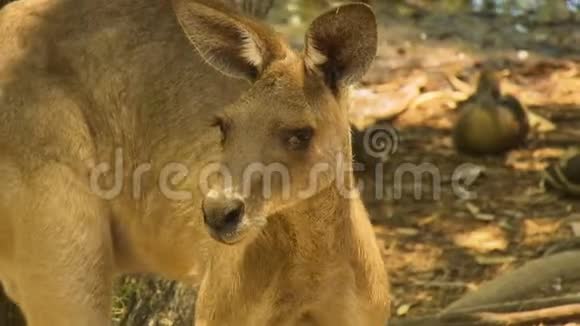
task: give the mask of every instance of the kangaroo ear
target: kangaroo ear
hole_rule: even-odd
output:
[[[377,27],[375,15],[369,6],[361,3],[340,6],[318,17],[310,26],[305,43],[305,60],[307,68],[322,73],[329,87],[336,90],[354,83],[360,80],[366,72],[374,59],[377,49]]]
[[[173,9],[184,32],[204,60],[222,73],[234,77],[247,79],[251,81],[255,80],[267,66],[271,62],[284,54],[282,44],[273,31],[265,26],[239,14],[224,4],[217,1],[206,4],[201,4],[193,0],[173,0]]]

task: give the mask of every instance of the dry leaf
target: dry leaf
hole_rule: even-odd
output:
[[[545,133],[553,131],[557,129],[556,125],[547,119],[529,110],[527,111],[528,115],[529,123],[531,128],[541,133]]]
[[[487,226],[470,232],[459,234],[454,237],[454,243],[460,247],[467,248],[479,253],[487,253],[495,251],[502,251],[506,250],[509,244],[505,232],[500,228],[496,226]]]
[[[407,314],[410,310],[412,306],[411,304],[404,304],[400,306],[399,306],[396,312],[397,316],[403,316]]]
[[[474,217],[478,220],[490,222],[495,220],[496,216],[492,214],[488,214],[480,213],[478,214],[474,214]]]
[[[481,265],[499,265],[506,264],[514,262],[516,258],[512,256],[476,256],[475,258],[477,262]]]
[[[430,224],[438,220],[439,219],[439,215],[438,214],[434,214],[429,216],[428,216],[419,220],[417,224],[420,226],[425,226]]]
[[[397,228],[396,231],[399,234],[405,236],[415,236],[419,234],[419,230],[412,228]]]
[[[580,222],[574,222],[570,223],[570,226],[575,237],[580,237]]]
[[[549,242],[553,239],[554,235],[560,227],[560,221],[548,218],[541,219],[538,218],[534,219],[527,219],[523,221],[524,237],[523,244],[528,245],[540,245]]]
[[[353,103],[352,108],[349,112],[349,117],[351,122],[357,129],[362,130],[379,120],[385,120],[393,118],[407,109],[411,100],[420,94],[420,90],[427,82],[426,75],[418,73],[401,82],[379,85],[372,88],[374,89],[361,89],[355,90],[352,94]]]
[[[566,225],[570,226],[575,237],[580,237],[580,214],[572,214],[566,218],[562,221],[562,225]]]
[[[481,211],[481,209],[477,206],[474,204],[468,202],[468,203],[465,204],[467,210],[473,215],[479,214]]]

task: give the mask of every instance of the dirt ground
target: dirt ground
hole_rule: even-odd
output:
[[[435,313],[468,291],[475,290],[480,284],[542,255],[565,248],[574,236],[572,219],[579,215],[580,201],[545,191],[541,184],[541,173],[547,165],[558,160],[564,150],[580,142],[580,23],[568,20],[546,23],[516,18],[485,15],[423,12],[420,7],[404,14],[386,6],[380,6],[380,47],[378,57],[362,88],[355,92],[355,107],[352,114],[354,124],[364,128],[383,121],[396,128],[397,134],[390,139],[398,144],[384,164],[381,178],[387,192],[400,188],[403,194],[377,199],[372,189],[376,184],[372,163],[359,176],[366,186],[365,199],[383,249],[386,266],[391,274],[394,313],[399,316],[415,316]],[[534,132],[524,147],[501,156],[479,157],[460,155],[453,149],[450,129],[457,114],[454,106],[472,91],[474,79],[482,63],[493,65],[502,77],[502,91],[516,96],[533,111],[554,123],[557,129],[549,132]],[[440,179],[424,177],[421,181],[424,187],[417,197],[413,192],[415,180],[411,177],[397,181],[396,171],[409,163],[434,165]],[[453,184],[452,174],[467,165],[469,171],[478,171],[475,183],[468,187],[473,199],[461,198]],[[558,281],[536,295],[562,294],[580,289],[579,284]]]

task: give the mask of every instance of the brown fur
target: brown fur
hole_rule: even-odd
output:
[[[373,16],[365,5],[348,5],[326,14],[312,25],[305,55],[293,52],[271,29],[224,7],[219,1],[162,1],[31,0],[12,3],[0,11],[0,176],[0,279],[11,297],[20,304],[30,326],[73,325],[101,326],[109,323],[113,276],[123,272],[148,272],[190,282],[201,282],[195,321],[197,326],[250,325],[384,325],[388,311],[388,285],[381,256],[364,209],[358,197],[346,199],[336,178],[325,175],[314,194],[300,201],[295,193],[284,199],[275,190],[271,200],[246,197],[248,234],[238,244],[229,246],[212,239],[203,223],[202,204],[205,195],[196,184],[204,165],[218,161],[232,169],[235,181],[249,162],[280,162],[288,166],[294,184],[305,185],[307,171],[318,162],[335,162],[337,153],[350,160],[350,141],[347,117],[348,86],[362,76],[373,58],[377,43]],[[108,199],[96,195],[90,178],[102,162],[111,164],[120,156],[123,168],[121,193]],[[287,129],[310,123],[316,128],[312,146],[305,154],[289,154],[276,141],[280,123]],[[187,165],[190,175],[171,187],[192,192],[188,200],[169,199],[161,192],[158,179],[167,163]],[[220,132],[211,125],[217,115],[232,122],[232,135],[220,146]],[[134,194],[134,170],[146,163],[150,164]],[[116,171],[110,171],[99,178],[100,185],[109,187]],[[346,185],[352,184],[352,173],[347,169],[342,176]]]

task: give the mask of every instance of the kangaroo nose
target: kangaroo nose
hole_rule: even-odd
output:
[[[245,206],[244,202],[240,199],[236,198],[227,198],[224,196],[207,196],[203,203],[203,208],[204,220],[206,224],[211,230],[219,235],[224,235],[236,231],[244,216]]]

